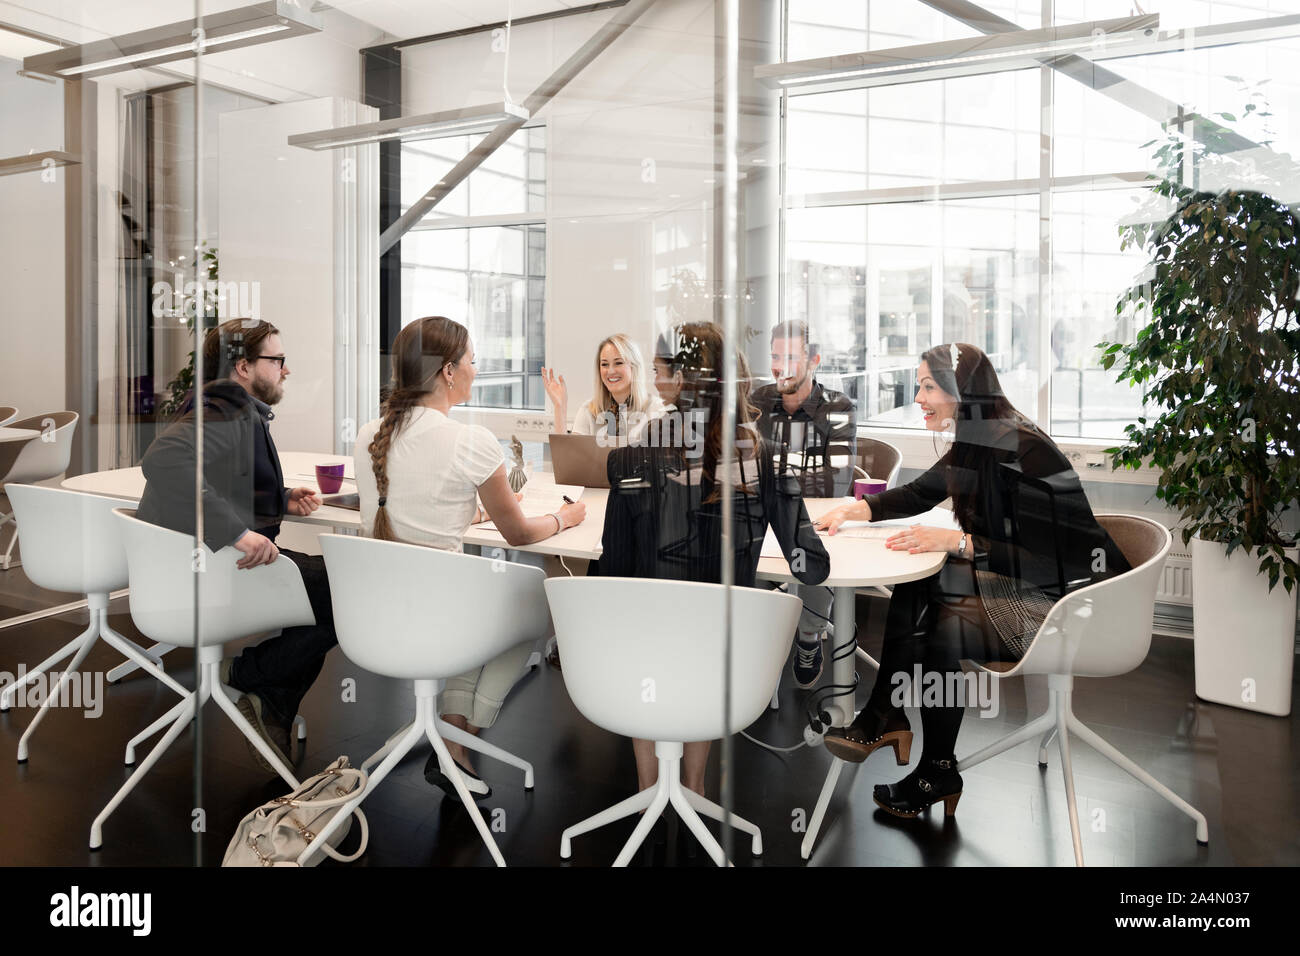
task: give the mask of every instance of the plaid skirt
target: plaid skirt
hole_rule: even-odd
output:
[[[1002,645],[1017,659],[1023,657],[1055,602],[1041,590],[1011,577],[987,570],[976,570],[975,575],[978,591],[988,618],[995,630]]]

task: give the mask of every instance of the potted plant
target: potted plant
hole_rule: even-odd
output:
[[[165,396],[157,405],[156,413],[159,420],[166,421],[182,411],[194,387],[195,351],[191,348],[187,362],[167,385]],[[200,247],[204,273],[204,291],[202,305],[204,332],[214,326],[211,320],[217,317],[219,260],[217,250],[202,243]],[[193,337],[195,325],[195,313],[200,310],[198,300],[192,298],[186,303],[183,319],[189,335]]]
[[[1131,305],[1148,320],[1131,344],[1101,343],[1103,368],[1119,365],[1118,379],[1142,388],[1151,411],[1126,427],[1127,445],[1109,450],[1113,467],[1139,468],[1148,462],[1161,471],[1155,495],[1181,514],[1183,543],[1192,542],[1196,694],[1203,699],[1276,715],[1289,714],[1296,617],[1297,552],[1281,521],[1300,493],[1300,380],[1296,374],[1300,348],[1300,225],[1294,208],[1273,197],[1269,175],[1258,167],[1267,149],[1249,157],[1225,149],[1231,133],[1210,121],[1197,142],[1169,131],[1154,153],[1162,173],[1145,213],[1119,226],[1123,247],[1143,247],[1151,257],[1146,276],[1119,299],[1117,313]],[[1295,177],[1289,158],[1273,155]],[[1244,113],[1260,109],[1252,101]]]

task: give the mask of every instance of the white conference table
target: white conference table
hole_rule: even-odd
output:
[[[934,552],[913,555],[888,549],[883,540],[821,535],[821,540],[830,558],[830,573],[823,585],[834,589],[833,625],[837,638],[834,647],[851,640],[856,648],[856,590],[862,587],[893,584],[922,579],[940,571],[946,560],[946,553]],[[600,557],[607,489],[586,488],[580,499],[588,508],[584,522],[534,545],[512,546],[494,529],[472,525],[464,537],[464,545],[532,552],[554,558],[594,560]],[[68,489],[138,501],[143,495],[145,480],[140,467],[86,474],[66,479],[61,485]],[[281,452],[280,459],[286,487],[318,487],[313,475],[316,464],[346,462],[348,478],[354,478],[350,456],[303,452]],[[855,717],[854,693],[847,690],[856,680],[856,653],[833,653],[832,682],[847,689],[827,706],[834,726],[844,726]],[[845,762],[833,757],[801,848],[803,859],[808,859]],[[360,512],[324,505],[308,516],[285,515],[287,521],[359,532]],[[756,575],[761,580],[784,583],[798,583],[783,557],[762,557]],[[922,516],[879,524],[905,526],[917,523],[956,528],[950,512],[937,509]],[[814,519],[850,499],[804,499],[810,516]],[[529,480],[540,485],[555,484],[551,472],[534,472]],[[355,480],[345,480],[339,494],[356,493]]]

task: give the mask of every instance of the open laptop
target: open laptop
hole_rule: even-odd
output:
[[[595,436],[553,433],[549,437],[552,466],[556,484],[578,485],[589,488],[608,488],[607,460],[611,447],[599,445]]]

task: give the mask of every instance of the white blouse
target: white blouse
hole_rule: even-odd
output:
[[[573,423],[572,433],[596,436],[600,444],[621,445],[637,445],[644,442],[649,423],[663,416],[669,410],[660,396],[656,393],[652,396],[647,410],[641,412],[629,411],[626,404],[619,404],[616,413],[607,413],[597,416],[592,414],[589,403],[583,403]],[[616,439],[611,439],[608,432],[610,414],[617,414]]]
[[[475,516],[478,488],[506,461],[500,443],[487,428],[453,421],[440,411],[419,405],[411,410],[405,423],[390,442],[386,465],[389,488],[385,507],[396,539],[452,551],[461,551],[463,536]],[[363,531],[369,537],[378,508],[377,484],[368,448],[381,423],[381,419],[366,424],[357,435],[354,462]]]

